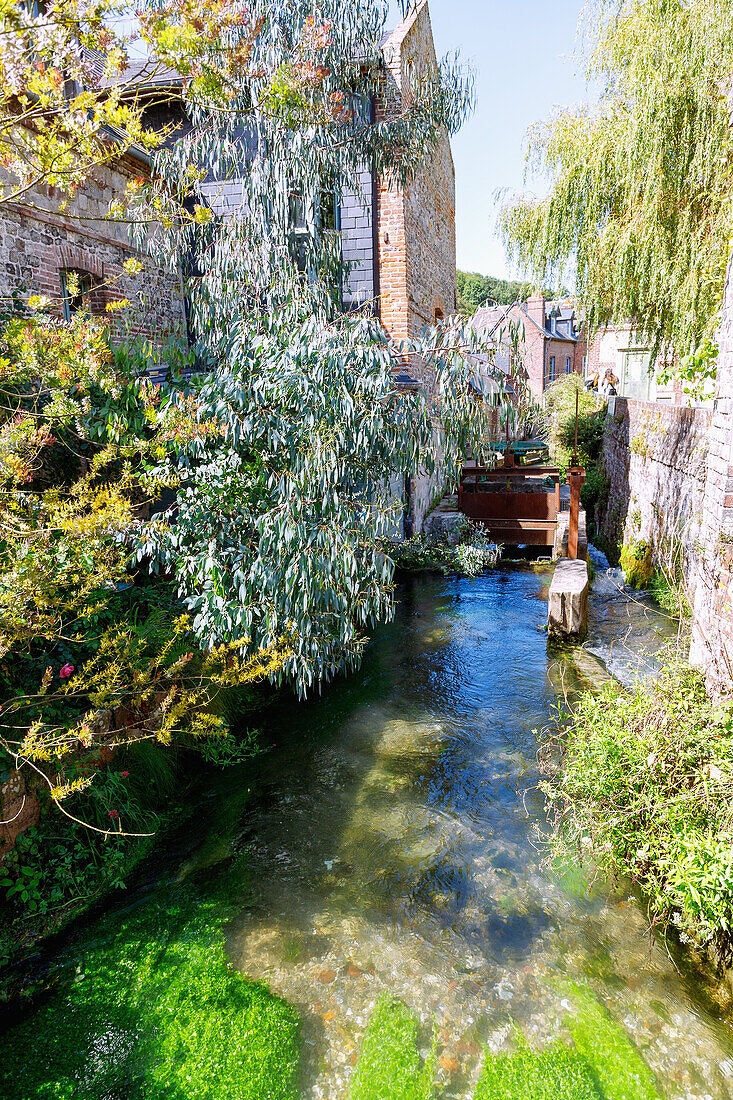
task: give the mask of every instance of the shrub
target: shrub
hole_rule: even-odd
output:
[[[566,471],[572,461],[575,431],[575,400],[578,393],[578,456],[581,463],[587,467],[599,457],[603,440],[606,404],[604,399],[586,389],[582,378],[577,373],[562,377],[548,387],[545,395],[544,418],[544,429],[552,457],[562,470]]]
[[[392,541],[387,545],[387,552],[398,568],[409,571],[437,570],[447,574],[452,572],[473,577],[496,565],[500,555],[500,549],[490,538],[486,528],[464,517],[461,522],[439,536],[418,535],[402,542]]]
[[[645,890],[653,920],[663,926],[671,922],[683,935],[714,951],[724,963],[733,959],[733,869],[730,856],[733,840],[733,720],[730,707],[717,707],[707,696],[701,674],[680,663],[666,668],[653,683],[638,684],[631,693],[609,684],[599,696],[586,695],[581,698],[568,731],[563,773],[546,790],[563,825],[554,842],[559,850],[597,859],[618,874],[631,876]]]

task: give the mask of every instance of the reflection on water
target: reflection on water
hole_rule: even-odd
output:
[[[317,703],[283,708],[273,721],[274,750],[261,763],[261,784],[241,826],[256,884],[255,901],[232,923],[227,944],[232,962],[248,975],[263,978],[304,1013],[307,1056],[305,1096],[343,1098],[367,1019],[379,994],[388,988],[422,1015],[427,1046],[431,1019],[439,1028],[441,1096],[470,1098],[485,1042],[499,1050],[509,1041],[513,1021],[539,1043],[562,1035],[566,1007],[558,979],[586,981],[617,1020],[627,1027],[670,1097],[728,1097],[733,1086],[729,1023],[716,1017],[701,979],[678,971],[663,946],[648,939],[643,912],[628,890],[580,889],[578,873],[547,870],[538,841],[544,818],[536,768],[537,730],[547,722],[561,692],[574,690],[598,673],[597,653],[615,674],[629,675],[635,664],[632,649],[614,642],[630,628],[652,652],[669,624],[638,604],[630,605],[601,573],[592,605],[595,627],[576,664],[560,652],[548,656],[543,598],[550,574],[541,568],[505,567],[477,580],[418,580],[401,589],[396,621],[378,632],[360,672],[335,685]]]

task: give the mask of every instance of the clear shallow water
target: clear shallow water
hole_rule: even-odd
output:
[[[559,700],[608,676],[598,658],[625,680],[654,671],[654,655],[675,626],[648,604],[619,591],[620,576],[598,560],[587,646],[549,649],[544,629],[550,568],[507,565],[477,580],[415,580],[399,589],[396,621],[376,632],[359,672],[330,686],[321,699],[304,705],[287,700],[262,717],[272,749],[249,765],[206,776],[207,789],[192,819],[158,850],[124,903],[75,941],[48,948],[38,973],[58,971],[60,994],[51,1005],[64,1021],[69,1009],[62,990],[84,970],[105,964],[118,922],[167,895],[176,909],[174,883],[201,871],[223,916],[238,895],[245,898],[227,929],[227,957],[248,977],[261,978],[299,1010],[305,1029],[304,1099],[345,1100],[364,1031],[378,997],[388,989],[421,1015],[425,1050],[437,1025],[441,1100],[470,1100],[486,1048],[509,1049],[519,1028],[536,1047],[566,1037],[565,1021],[573,1010],[567,982],[585,985],[632,1036],[668,1098],[715,1099],[733,1096],[733,1034],[711,979],[678,950],[648,938],[643,909],[627,887],[597,882],[589,893],[576,866],[549,869],[542,846],[545,818],[537,764],[538,730],[549,722]],[[92,982],[89,998],[99,1019],[78,1018],[82,1080],[104,1063],[118,1085],[92,1088],[96,1100],[124,1100],[127,1046],[135,1043],[140,1013],[109,1015]],[[143,923],[139,965],[144,970],[168,942],[165,919],[161,939]],[[199,944],[200,926],[175,930],[169,949],[185,963],[192,936]],[[134,974],[135,922],[123,942],[125,966]],[[216,1027],[217,1016],[202,1014],[201,1027]],[[230,855],[244,850],[232,871]],[[195,1017],[196,984],[189,1007]]]
[[[545,866],[540,842],[545,820],[536,764],[537,730],[548,722],[560,694],[584,687],[598,671],[595,652],[626,679],[649,666],[637,650],[653,652],[673,625],[641,604],[630,604],[603,573],[597,581],[587,653],[548,652],[545,625],[547,570],[507,566],[477,580],[415,580],[401,589],[395,623],[378,630],[360,672],[331,687],[320,702],[283,708],[273,719],[274,750],[259,763],[258,791],[231,839],[247,846],[256,897],[229,927],[228,950],[231,961],[246,974],[263,979],[301,1010],[305,1021],[307,1097],[343,1098],[369,1014],[380,993],[388,989],[418,1011],[427,1028],[434,1019],[439,1030],[441,1097],[470,1098],[485,1044],[500,1050],[509,1043],[513,1024],[539,1044],[562,1035],[568,1004],[562,980],[585,982],[616,1019],[627,1027],[669,1097],[727,1097],[733,1094],[733,1045],[729,1023],[716,1008],[704,978],[647,936],[643,911],[627,888],[597,884],[589,896],[573,869],[557,874]]]
[[[626,587],[621,568],[611,568],[604,554],[591,545],[589,549],[590,558],[596,571],[590,598],[589,635],[583,648],[600,660],[615,678],[628,685],[637,677],[653,675],[659,667],[657,656],[666,643],[677,640],[678,622],[654,607],[653,603],[645,594]]]

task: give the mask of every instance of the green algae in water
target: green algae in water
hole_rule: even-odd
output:
[[[578,1012],[567,1019],[566,1023],[573,1037],[576,1047],[591,1067],[594,1079],[605,1100],[659,1100],[660,1094],[655,1077],[622,1027],[615,1023],[597,1001],[587,993],[576,986],[568,986],[567,990],[578,1008]]]
[[[174,891],[167,905],[158,899],[122,919],[114,913],[96,928],[95,939],[80,956],[75,979],[35,1014],[0,1040],[0,1094],[6,1100],[221,1100],[298,1100],[299,1023],[296,1011],[260,984],[243,979],[227,964],[221,927],[230,912],[229,874],[216,890],[203,893],[185,885]]]
[[[578,1011],[564,1020],[575,1042],[574,1049],[559,1043],[540,1052],[533,1051],[522,1036],[517,1037],[517,1050],[508,1054],[487,1054],[473,1100],[661,1100],[654,1076],[621,1026],[617,1025],[592,996],[573,984],[560,987],[575,1001]]]
[[[487,1055],[474,1095],[474,1100],[601,1100],[587,1062],[580,1054],[560,1043],[541,1052],[533,1052],[523,1040],[517,1050],[509,1054]]]
[[[572,855],[569,851],[560,849],[554,853],[551,863],[551,869],[554,881],[567,895],[573,898],[587,898],[591,892],[592,886],[585,869]]]
[[[365,1033],[361,1053],[351,1085],[350,1100],[429,1100],[434,1095],[435,1059],[435,1042],[429,1056],[423,1065],[418,1048],[418,1023],[414,1014],[401,1002],[387,995],[377,1003]]]

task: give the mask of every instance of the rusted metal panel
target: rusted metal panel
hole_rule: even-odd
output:
[[[551,547],[554,542],[555,522],[549,523],[525,521],[489,520],[478,520],[487,530],[492,540],[499,544],[514,546],[523,545],[540,546]]]
[[[525,544],[549,546],[553,545],[560,503],[560,475],[558,467],[515,467],[511,459],[500,468],[464,467],[459,487],[459,509],[463,514],[485,526],[495,541],[507,545]]]
[[[507,493],[485,492],[464,492],[459,503],[460,510],[467,516],[477,519],[512,519],[557,520],[557,509],[554,491],[550,493],[533,493],[513,492]]]

